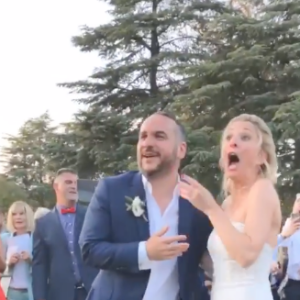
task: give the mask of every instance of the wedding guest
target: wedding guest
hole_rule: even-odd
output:
[[[287,273],[288,259],[287,252],[287,248],[285,247],[279,247],[278,252],[278,261],[280,268],[279,270],[280,280],[279,286],[277,291],[280,298],[280,299],[284,299],[285,297],[284,293],[284,289],[288,280]]]
[[[287,255],[286,250],[288,250],[284,247],[276,247],[273,252],[273,261],[271,266],[270,279],[271,288],[272,290],[273,300],[279,300],[283,298],[280,296],[280,292],[283,288],[283,284],[286,283],[285,281],[287,265]],[[283,224],[281,230],[281,232],[284,224],[284,223]]]
[[[56,205],[54,209],[42,217],[36,220],[36,225],[33,237],[34,246],[33,251],[33,291],[35,300],[85,300],[97,272],[94,268],[85,265],[82,260],[80,251],[78,241],[86,211],[85,207],[81,206],[77,203],[78,197],[77,182],[78,178],[76,173],[70,169],[62,169],[57,172],[53,185],[56,195]]]
[[[278,238],[278,247],[286,247],[288,254],[287,277],[287,282],[283,290],[286,300],[300,300],[300,230],[299,232],[300,224],[300,194],[298,194],[293,207],[293,211],[290,218],[288,218]]]
[[[278,262],[276,261],[275,260],[272,264],[271,268],[270,277],[270,283],[272,292],[273,300],[280,300],[278,292],[278,288],[280,283],[280,273],[279,275],[280,266]]]
[[[32,255],[32,239],[31,234],[34,228],[33,211],[29,205],[23,201],[16,201],[10,206],[7,217],[7,226],[8,234],[4,234],[1,236],[3,244],[4,252],[8,268],[7,271],[11,278],[7,294],[7,300],[33,300],[32,287],[31,267]]]

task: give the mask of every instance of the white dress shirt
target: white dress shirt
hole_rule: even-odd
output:
[[[179,293],[178,271],[177,264],[177,258],[161,261],[150,261],[147,255],[145,242],[140,242],[138,256],[140,270],[150,269],[151,271],[149,280],[143,300],[174,300],[178,299]],[[169,226],[169,229],[165,236],[173,236],[178,234],[178,227],[179,197],[177,189],[174,190],[173,197],[163,214],[162,214],[158,205],[152,194],[152,188],[150,183],[143,176],[143,182],[145,190],[150,234],[152,235],[160,230],[165,226]]]
[[[293,235],[287,238],[283,238],[280,234],[279,236],[278,234],[277,247],[287,247],[288,255],[288,259],[287,274],[288,278],[295,280],[300,280],[300,230],[297,230]],[[290,220],[288,218],[284,226],[286,226]]]

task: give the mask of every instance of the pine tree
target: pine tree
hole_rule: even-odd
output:
[[[137,137],[137,128],[142,119],[155,111],[164,109],[173,101],[175,96],[184,92],[187,88],[181,84],[187,75],[176,73],[173,69],[181,62],[191,63],[204,59],[202,50],[194,46],[199,35],[197,24],[204,24],[215,15],[227,10],[218,2],[206,1],[150,0],[146,1],[132,0],[110,0],[111,12],[113,19],[111,23],[94,28],[84,27],[82,35],[73,38],[73,44],[85,52],[95,51],[107,62],[105,67],[99,69],[92,74],[88,80],[61,84],[74,92],[88,94],[78,101],[89,106],[87,110],[77,114],[77,129],[83,137],[83,143],[90,149],[89,154],[103,174],[113,174],[135,167],[135,145]]]
[[[0,174],[0,191],[1,189],[0,198],[0,208],[2,212],[7,210],[12,203],[21,199],[21,200],[26,201],[28,196],[25,190],[23,189],[14,182],[10,180],[7,179],[5,175]]]
[[[8,146],[4,147],[2,153],[2,158],[5,170],[4,174],[8,179],[16,184],[27,193],[29,202],[33,205],[47,206],[54,202],[54,197],[51,185],[49,185],[49,166],[46,154],[46,149],[53,135],[56,128],[51,125],[52,121],[48,113],[46,113],[37,118],[30,119],[19,129],[19,133],[14,136],[8,136],[6,139]]]
[[[88,147],[84,143],[84,133],[81,134],[76,127],[76,122],[69,122],[60,124],[47,142],[45,149],[44,154],[47,159],[47,168],[50,174],[54,174],[61,168],[71,168],[78,173],[79,178],[94,178],[98,171],[95,167],[94,161],[90,159],[89,150],[92,147]]]
[[[273,1],[252,16],[248,16],[237,10],[224,13],[205,26],[201,28],[201,39],[199,44],[207,53],[206,59],[202,63],[194,65],[183,63],[177,67],[179,73],[184,72],[189,77],[185,84],[190,90],[183,95],[178,96],[173,108],[190,129],[191,150],[186,169],[190,170],[197,178],[204,182],[213,190],[218,191],[220,183],[215,179],[219,179],[218,165],[220,136],[222,130],[231,118],[242,113],[256,114],[264,119],[272,129],[277,146],[280,163],[280,171],[279,186],[281,194],[284,199],[292,199],[296,192],[295,186],[299,182],[295,174],[299,174],[299,159],[297,141],[299,137],[299,82],[300,34],[299,27],[300,1]]]

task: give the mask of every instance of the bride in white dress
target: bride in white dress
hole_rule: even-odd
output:
[[[188,200],[198,209],[207,214],[214,228],[208,242],[208,249],[213,262],[214,271],[211,295],[211,300],[272,300],[269,278],[273,249],[276,245],[281,219],[280,203],[274,186],[277,176],[277,163],[275,147],[271,132],[263,120],[256,116],[244,114],[232,119],[223,132],[220,163],[224,176],[223,187],[226,197],[221,208],[216,202],[209,191],[195,180],[185,175],[185,180],[189,183],[181,182],[180,187],[181,196]]]

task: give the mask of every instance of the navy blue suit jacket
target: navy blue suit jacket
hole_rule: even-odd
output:
[[[138,246],[140,241],[146,241],[149,237],[149,224],[141,217],[135,217],[130,211],[126,211],[125,196],[133,198],[138,196],[145,202],[145,191],[143,186],[141,173],[136,172],[129,172],[124,174],[100,180],[87,211],[79,241],[84,261],[90,265],[101,270],[93,283],[87,300],[141,300],[145,292],[149,278],[150,270],[139,270],[138,263]],[[198,274],[199,261],[206,249],[208,237],[212,228],[208,219],[205,215],[194,208],[187,200],[179,198],[179,218],[178,233],[187,236],[190,246],[187,252],[178,258],[180,296],[182,300],[199,300],[201,296],[201,286]]]
[[[68,245],[67,239],[56,209],[53,210],[41,218],[37,220],[35,229],[33,235],[33,257],[32,266],[33,294],[35,300],[65,300],[74,299],[75,295],[75,287],[76,281],[72,265],[72,260]],[[79,237],[86,211],[87,208],[77,205],[74,229],[75,254],[77,258],[78,265],[82,281],[88,292],[92,283],[98,272],[98,269],[88,266],[83,263],[78,242]]]

